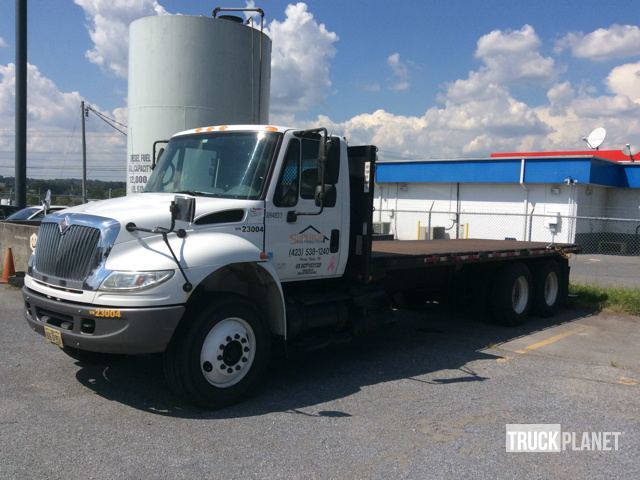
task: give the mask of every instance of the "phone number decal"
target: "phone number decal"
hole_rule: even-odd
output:
[[[330,254],[330,249],[325,247],[317,248],[312,247],[308,248],[293,248],[289,249],[289,257],[312,256],[322,256]]]

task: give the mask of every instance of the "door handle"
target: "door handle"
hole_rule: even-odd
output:
[[[286,221],[288,223],[293,223],[297,221],[297,217],[298,217],[297,213],[293,210],[287,212]]]
[[[338,252],[339,248],[340,233],[338,229],[334,229],[331,231],[330,244],[330,253],[334,253]]]

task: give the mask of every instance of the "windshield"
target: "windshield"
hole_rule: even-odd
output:
[[[6,218],[6,220],[28,220],[32,215],[38,211],[42,207],[28,207],[18,211]]]
[[[214,133],[176,137],[170,141],[153,172],[145,188],[145,192],[187,193],[215,197],[245,199],[259,199],[263,188],[269,165],[274,153],[279,134],[262,132],[212,132]]]

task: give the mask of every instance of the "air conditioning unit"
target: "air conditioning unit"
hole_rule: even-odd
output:
[[[373,222],[373,233],[379,235],[386,235],[390,234],[391,226],[391,222]]]
[[[441,226],[436,226],[431,228],[429,232],[429,227],[420,227],[419,232],[419,240],[429,240],[444,239],[446,238],[445,233],[445,227]]]

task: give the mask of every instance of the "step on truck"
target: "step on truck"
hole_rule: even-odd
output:
[[[376,146],[349,146],[343,138],[329,135],[324,128],[305,130],[269,126],[242,125],[198,128],[176,134],[154,156],[152,173],[143,193],[80,205],[45,217],[39,229],[35,253],[30,259],[23,289],[27,324],[72,357],[86,362],[110,354],[161,354],[168,385],[191,403],[210,409],[236,403],[255,391],[265,376],[273,347],[329,334],[360,334],[388,321],[392,309],[420,305],[429,300],[470,302],[494,321],[513,326],[524,322],[528,315],[551,316],[566,295],[569,273],[567,255],[578,250],[577,246],[503,240],[376,241],[372,232]]]

